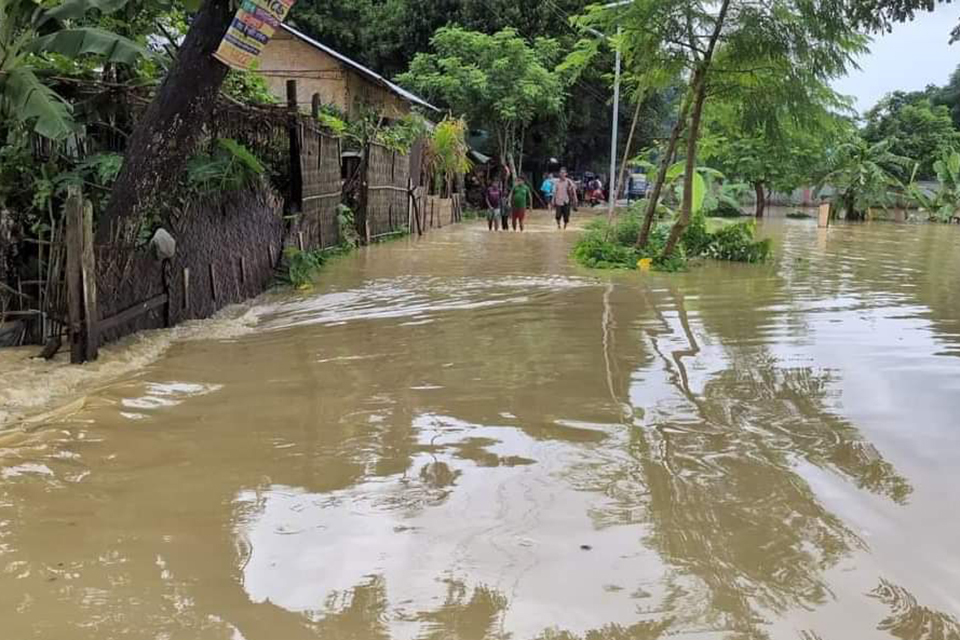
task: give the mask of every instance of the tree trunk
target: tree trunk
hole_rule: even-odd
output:
[[[687,136],[687,150],[684,177],[683,195],[680,216],[672,229],[662,254],[663,259],[672,255],[690,223],[692,215],[693,191],[693,184],[696,168],[697,150],[700,125],[706,93],[705,68],[701,66],[694,75],[694,99]]]
[[[844,196],[845,214],[846,220],[855,220],[859,219],[858,215],[855,208],[855,198],[853,192],[849,192]]]
[[[662,254],[662,258],[670,258],[690,223],[692,214],[694,174],[696,167],[696,158],[703,107],[706,98],[707,76],[714,52],[720,37],[731,0],[723,0],[704,56],[694,75],[693,84],[694,101],[688,130],[687,153],[684,180],[683,201],[680,217],[675,224]]]
[[[763,218],[765,213],[766,203],[766,196],[764,183],[759,181],[754,183],[757,201],[756,204],[756,212],[755,214],[756,218]]]
[[[637,246],[642,249],[647,245],[655,216],[657,207],[668,170],[672,163],[680,137],[683,131],[689,109],[690,101],[685,98],[682,103],[678,119],[672,130],[664,156],[661,161],[657,177],[652,191],[647,193],[647,207],[644,222],[638,237]]]
[[[230,0],[206,0],[195,18],[174,62],[149,107],[130,137],[122,169],[115,183],[110,201],[96,235],[101,242],[117,241],[123,244],[133,244],[148,213],[155,207],[158,197],[170,192],[196,146],[215,105],[219,90],[229,68],[212,57],[234,16]]]

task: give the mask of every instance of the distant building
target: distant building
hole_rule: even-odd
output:
[[[344,55],[309,37],[284,23],[266,46],[261,56],[259,72],[265,79],[271,90],[280,100],[286,101],[286,80],[295,79],[298,84],[298,101],[303,107],[310,104],[314,93],[319,93],[324,104],[334,105],[350,117],[354,117],[362,104],[371,105],[387,118],[396,119],[408,114],[416,107],[437,111],[432,105]]]

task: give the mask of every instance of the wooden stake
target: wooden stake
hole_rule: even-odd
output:
[[[209,267],[209,274],[211,286],[212,297],[214,301],[218,301],[219,298],[218,293],[216,277],[215,272],[215,265],[210,262]]]
[[[184,280],[183,288],[184,292],[183,297],[183,310],[189,314],[190,308],[190,268],[184,268],[183,273],[183,282]]]
[[[85,349],[82,338],[83,306],[84,305],[82,272],[83,228],[83,208],[79,187],[69,186],[65,209],[67,257],[66,274],[68,296],[69,332],[71,347],[71,363],[81,365],[84,361]]]
[[[93,203],[86,200],[83,204],[83,226],[82,230],[83,248],[81,263],[84,297],[85,361],[93,361],[97,359],[100,345],[99,324],[99,315],[97,295],[96,270],[96,260],[94,250],[93,219]]]
[[[173,324],[173,315],[172,311],[173,307],[171,279],[172,271],[172,262],[168,259],[163,261],[161,268],[162,270],[162,286],[166,299],[163,310],[164,320],[164,328],[170,328]]]
[[[818,213],[818,228],[826,228],[829,226],[830,212],[831,206],[829,202],[825,202],[820,205]]]
[[[289,152],[290,174],[290,186],[288,212],[300,212],[302,208],[302,201],[303,183],[301,161],[301,149],[297,80],[287,80],[286,86],[289,115]]]

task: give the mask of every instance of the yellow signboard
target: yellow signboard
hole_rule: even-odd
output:
[[[296,0],[243,0],[228,30],[214,55],[218,60],[235,69],[250,70],[256,68],[259,57],[271,37],[286,17]]]

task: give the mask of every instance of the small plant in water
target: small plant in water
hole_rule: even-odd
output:
[[[321,250],[304,251],[294,247],[289,247],[284,252],[288,267],[286,278],[287,283],[298,289],[305,289],[311,287],[315,276],[326,260]]]

